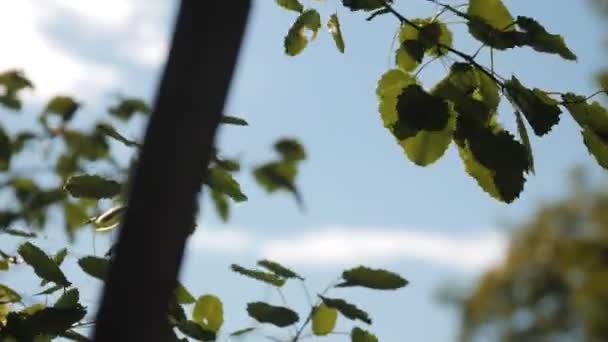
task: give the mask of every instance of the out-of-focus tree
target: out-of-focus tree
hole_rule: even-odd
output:
[[[473,292],[459,303],[463,316],[460,340],[468,341],[608,341],[608,192],[593,190],[584,183],[584,173],[576,172],[573,178],[571,194],[567,198],[540,208],[531,220],[517,229],[512,238],[505,260],[499,265],[483,274]]]

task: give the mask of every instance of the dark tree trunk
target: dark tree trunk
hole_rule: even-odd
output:
[[[187,237],[190,232],[198,206],[197,198],[209,161],[209,157],[231,79],[245,26],[250,4],[249,0],[223,1],[182,0],[176,23],[170,54],[159,89],[154,109],[147,128],[144,144],[134,174],[126,213],[107,280],[98,314],[95,335],[96,342],[134,341],[167,341],[169,336],[167,316],[168,303],[175,287]]]

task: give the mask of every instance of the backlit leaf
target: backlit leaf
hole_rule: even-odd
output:
[[[359,320],[368,324],[372,323],[371,319],[367,313],[356,306],[342,299],[334,298],[330,298],[319,295],[323,302],[327,307],[336,309],[344,316],[352,320]]]
[[[334,331],[336,324],[338,310],[329,307],[324,304],[321,304],[315,308],[312,318],[312,330],[314,335],[321,336],[325,336],[329,334]]]
[[[299,318],[298,314],[289,308],[279,306],[275,306],[261,302],[255,302],[247,304],[247,311],[249,316],[261,323],[269,323],[279,327],[286,327],[298,322]]]
[[[67,279],[55,261],[54,261],[38,247],[28,242],[26,242],[19,247],[18,252],[25,262],[33,268],[36,275],[42,279],[55,283],[64,287],[68,287],[72,284]]]
[[[248,269],[238,265],[232,263],[231,267],[232,271],[253,279],[264,282],[273,286],[280,287],[285,284],[285,279],[272,273],[269,273],[257,270]]]
[[[577,57],[567,46],[562,36],[560,35],[548,33],[545,28],[532,18],[519,16],[517,19],[517,24],[525,33],[525,44],[537,51],[551,53],[560,55],[562,58],[575,61]]]
[[[58,95],[51,99],[47,104],[43,112],[45,115],[50,114],[54,114],[59,116],[65,122],[70,121],[80,106],[80,104],[71,97],[62,95]]]
[[[71,196],[78,198],[90,198],[94,199],[111,198],[119,194],[121,190],[121,184],[115,181],[107,179],[97,175],[76,175],[68,178],[64,186],[65,190],[69,192]]]
[[[78,260],[78,264],[83,271],[89,275],[100,280],[105,281],[109,268],[109,261],[106,259],[93,256],[88,256],[82,258]]]
[[[410,85],[415,84],[415,80],[408,74],[399,69],[393,69],[384,73],[378,82],[376,90],[379,101],[379,110],[383,123],[385,127],[392,127],[398,119],[397,108],[397,97],[402,93],[403,89]]]
[[[510,81],[505,82],[505,86],[511,100],[515,105],[524,115],[536,134],[541,136],[549,132],[553,126],[559,122],[559,116],[561,112],[557,101],[551,98],[544,92],[537,88],[532,90],[525,87],[521,84],[517,78],[513,77]]]
[[[228,221],[230,214],[230,206],[228,200],[228,196],[221,192],[211,188],[211,198],[214,204],[217,213],[224,222]]]
[[[486,23],[498,30],[505,30],[513,24],[514,20],[508,9],[501,0],[470,0],[467,12],[468,16],[477,17],[481,19]]]
[[[22,106],[21,101],[18,96],[19,92],[24,89],[31,88],[33,89],[33,85],[30,80],[26,78],[22,72],[17,70],[10,70],[0,74],[0,85],[4,91],[4,92],[0,94],[0,103],[9,109],[20,110]]]
[[[268,260],[261,260],[257,262],[258,266],[262,267],[279,276],[285,278],[294,278],[304,280],[304,278],[298,274],[289,269],[282,265],[276,262]]]
[[[601,134],[608,134],[608,110],[602,106],[599,102],[595,101],[589,104],[586,97],[569,93],[564,95],[563,96],[563,103],[577,123],[583,127],[587,127]]]
[[[378,340],[376,336],[365,330],[357,327],[354,327],[351,331],[351,342],[378,342]]]
[[[234,179],[230,173],[223,169],[218,167],[211,167],[208,171],[206,184],[210,186],[213,189],[229,196],[235,201],[239,202],[246,201],[247,197],[241,190],[239,183]]]
[[[266,191],[271,193],[280,190],[286,190],[293,193],[298,203],[301,203],[301,196],[295,184],[295,178],[297,174],[297,167],[296,163],[287,161],[280,161],[278,162],[272,162],[261,165],[254,169],[254,176],[258,184],[263,187]]]
[[[309,38],[305,35],[307,30],[312,32],[311,40],[314,40],[321,26],[321,21],[319,13],[315,9],[310,9],[303,12],[296,20],[288,32],[284,41],[285,53],[291,56],[294,56],[302,52],[309,42]]]
[[[329,32],[331,33],[336,46],[338,50],[343,54],[345,50],[345,45],[342,34],[339,20],[337,14],[332,14],[327,24]]]
[[[205,329],[195,322],[186,320],[187,321],[181,321],[176,324],[180,332],[187,336],[195,339],[199,341],[216,341],[216,333]]]
[[[276,0],[276,3],[282,7],[286,9],[298,12],[302,13],[303,9],[303,5],[297,0]]]
[[[222,325],[224,320],[223,317],[223,306],[221,300],[217,296],[211,295],[205,295],[198,298],[193,309],[192,317],[194,321],[201,325],[206,330],[218,332]]]
[[[178,282],[178,283],[175,290],[175,294],[176,300],[178,304],[192,304],[196,302],[196,300],[192,295],[182,284]]]
[[[19,302],[21,301],[21,297],[17,292],[5,285],[1,284],[0,285],[0,303],[4,304],[9,303],[14,303]]]
[[[275,150],[280,154],[283,160],[288,161],[300,161],[306,159],[306,154],[303,145],[295,139],[291,138],[283,138],[278,140],[274,145]]]
[[[397,274],[383,269],[372,269],[364,266],[360,266],[352,269],[347,270],[342,273],[343,282],[337,285],[337,287],[346,287],[359,286],[373,289],[384,290],[394,290],[406,286],[409,282]]]
[[[516,110],[515,114],[516,118],[516,122],[521,143],[522,143],[526,150],[528,155],[530,165],[530,169],[533,174],[534,170],[534,160],[533,153],[530,141],[526,127],[524,121],[520,112]]]
[[[586,145],[590,153],[594,156],[597,161],[599,165],[608,170],[608,139],[600,135],[592,130],[588,128],[584,129],[582,133],[585,145]]]

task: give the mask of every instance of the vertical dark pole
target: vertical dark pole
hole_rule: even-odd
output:
[[[209,161],[209,157],[235,65],[250,5],[250,0],[216,1],[182,0],[175,27],[171,49],[157,96],[155,106],[147,128],[144,144],[133,178],[127,210],[99,309],[94,341],[101,342],[131,341],[136,342],[168,341],[167,307],[175,286],[186,242],[197,208],[197,195]]]

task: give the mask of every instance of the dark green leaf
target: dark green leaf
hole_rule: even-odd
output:
[[[69,309],[48,307],[37,311],[30,315],[22,312],[18,313],[13,312],[9,314],[3,333],[17,336],[19,341],[33,341],[35,336],[43,334],[59,335],[70,329],[73,324],[81,320],[85,316],[86,311],[82,306],[78,305],[78,307]]]
[[[22,106],[21,100],[18,97],[18,93],[22,90],[28,88],[33,88],[33,86],[29,79],[27,79],[21,71],[15,70],[10,70],[0,74],[0,84],[4,90],[4,93],[0,94],[0,104],[1,104],[8,108],[16,110],[20,110]]]
[[[78,289],[73,288],[63,293],[59,298],[54,305],[54,308],[63,309],[71,309],[80,307],[78,303],[80,298]]]
[[[71,97],[67,96],[59,95],[61,96],[56,96],[49,101],[44,110],[44,115],[51,114],[55,114],[61,117],[64,122],[70,121],[80,106],[80,104]]]
[[[11,139],[7,133],[0,124],[0,171],[5,171],[9,169],[13,151]]]
[[[15,291],[7,286],[0,284],[0,304],[13,303],[20,302],[21,300],[21,296]]]
[[[302,13],[303,9],[303,5],[297,0],[276,0],[276,3],[282,7],[286,9],[298,12]]]
[[[37,235],[35,233],[16,229],[15,229],[6,227],[4,228],[0,228],[0,233],[2,233],[14,236],[29,238],[35,238]]]
[[[337,14],[332,14],[327,24],[329,32],[331,33],[336,46],[338,50],[342,53],[344,53],[345,49],[345,45],[342,34],[339,20]]]
[[[283,160],[288,161],[298,161],[306,159],[306,154],[303,146],[296,139],[288,138],[284,138],[277,141],[274,145],[275,150],[282,156]]]
[[[128,120],[136,113],[141,113],[146,114],[150,113],[151,109],[143,100],[135,98],[121,98],[119,102],[115,105],[109,108],[109,113],[114,116],[124,121]]]
[[[298,322],[299,318],[298,314],[289,308],[279,306],[275,306],[261,302],[255,302],[247,304],[247,311],[249,316],[261,323],[269,323],[282,328]]]
[[[193,321],[182,321],[178,322],[177,326],[180,332],[187,336],[195,339],[199,341],[216,341],[216,333],[205,329],[195,322]]]
[[[176,300],[178,304],[192,304],[196,302],[196,300],[191,294],[182,284],[178,282],[178,283],[175,290],[175,294]]]
[[[516,121],[519,135],[521,141],[527,152],[530,166],[530,171],[534,174],[534,160],[533,153],[531,145],[529,138],[528,132],[521,114],[519,111],[515,111]]]
[[[351,331],[351,342],[378,342],[378,338],[374,335],[365,330],[362,329],[357,327],[354,327]]]
[[[541,136],[549,132],[553,126],[559,122],[559,116],[561,112],[557,101],[549,97],[546,93],[541,90],[536,88],[531,90],[523,86],[516,77],[512,77],[509,81],[505,82],[505,86],[511,100],[514,104],[524,115],[536,134]]]
[[[103,134],[112,138],[120,142],[129,147],[141,147],[141,144],[125,137],[121,134],[117,132],[114,128],[108,124],[104,123],[97,123],[96,129]]]
[[[569,93],[564,95],[563,96],[563,103],[570,113],[580,126],[584,127],[588,127],[592,130],[601,134],[608,134],[608,110],[602,106],[599,102],[594,102],[589,104],[586,97]]]
[[[236,337],[241,336],[254,331],[257,329],[253,327],[247,327],[249,328],[245,328],[237,330],[231,333],[230,334],[231,337]]]
[[[342,0],[343,6],[347,7],[352,11],[356,11],[360,10],[369,11],[379,9],[385,6],[385,4],[385,0]],[[386,1],[386,2],[387,3],[392,3],[392,0]]]
[[[96,131],[88,135],[82,133],[77,131],[66,130],[63,134],[64,139],[66,144],[72,153],[78,156],[81,156],[89,160],[97,160],[109,156],[109,147],[104,134]]]
[[[248,122],[245,120],[241,118],[233,116],[225,115],[223,115],[220,120],[220,123],[241,126],[248,126]]]
[[[232,263],[231,267],[232,271],[248,277],[253,279],[261,281],[277,287],[282,287],[285,283],[285,279],[274,274],[256,270],[248,269]]]
[[[299,275],[291,270],[276,262],[268,260],[261,260],[257,262],[258,266],[262,267],[279,276],[285,278],[294,278],[304,280],[304,278]]]
[[[608,137],[605,137],[588,128],[585,128],[582,133],[585,145],[586,145],[589,151],[595,158],[600,166],[601,166],[605,169],[608,169]]]
[[[89,275],[100,280],[105,281],[105,279],[109,269],[109,260],[101,258],[92,256],[88,256],[82,258],[77,261],[82,270]]]
[[[65,259],[66,255],[67,257],[68,252],[67,248],[63,248],[57,252],[52,258],[52,259],[58,266],[62,266],[61,265]],[[47,280],[42,280],[40,286],[45,286],[48,282]]]
[[[94,175],[77,175],[69,177],[64,187],[73,197],[80,198],[91,198],[96,199],[107,198],[111,198],[119,194],[121,188],[121,184],[115,181],[106,179],[100,176]]]
[[[382,269],[373,269],[361,266],[348,270],[347,270],[342,273],[343,282],[337,285],[337,287],[343,287],[360,286],[373,289],[384,290],[394,290],[406,286],[409,282],[398,274]]]
[[[206,184],[210,186],[213,190],[218,191],[231,197],[234,201],[239,202],[246,201],[247,197],[241,190],[239,183],[234,179],[230,173],[223,169],[218,167],[211,167],[208,171]]]
[[[25,262],[33,268],[36,275],[43,279],[68,288],[71,284],[67,279],[55,261],[52,260],[49,256],[36,246],[28,242],[26,242],[19,247],[18,252]]]
[[[569,60],[577,60],[577,56],[566,46],[563,36],[548,33],[542,25],[532,18],[519,16],[517,19],[517,24],[525,33],[525,44],[537,51],[551,53],[560,55],[563,58]]]
[[[54,293],[59,290],[63,289],[63,287],[58,285],[55,285],[35,294],[36,295],[49,295]]]
[[[441,98],[428,93],[418,85],[414,84],[406,87],[398,97],[397,102],[397,107],[398,119],[392,129],[393,133],[400,141],[414,136],[420,131],[441,131],[447,126],[449,117],[449,107],[447,102]]]
[[[296,20],[288,32],[284,41],[285,53],[291,56],[294,56],[302,52],[309,42],[309,38],[306,35],[306,30],[310,30],[312,33],[311,39],[314,40],[321,26],[321,21],[319,13],[315,9],[310,9],[303,12]]]
[[[64,204],[64,216],[67,234],[73,234],[75,231],[84,226],[89,222],[89,217],[85,208],[81,205],[77,203],[67,202],[67,200]]]
[[[328,307],[336,309],[344,316],[352,320],[359,320],[369,324],[373,323],[371,319],[367,313],[356,306],[342,299],[334,298],[330,298],[319,295],[325,305]]]

